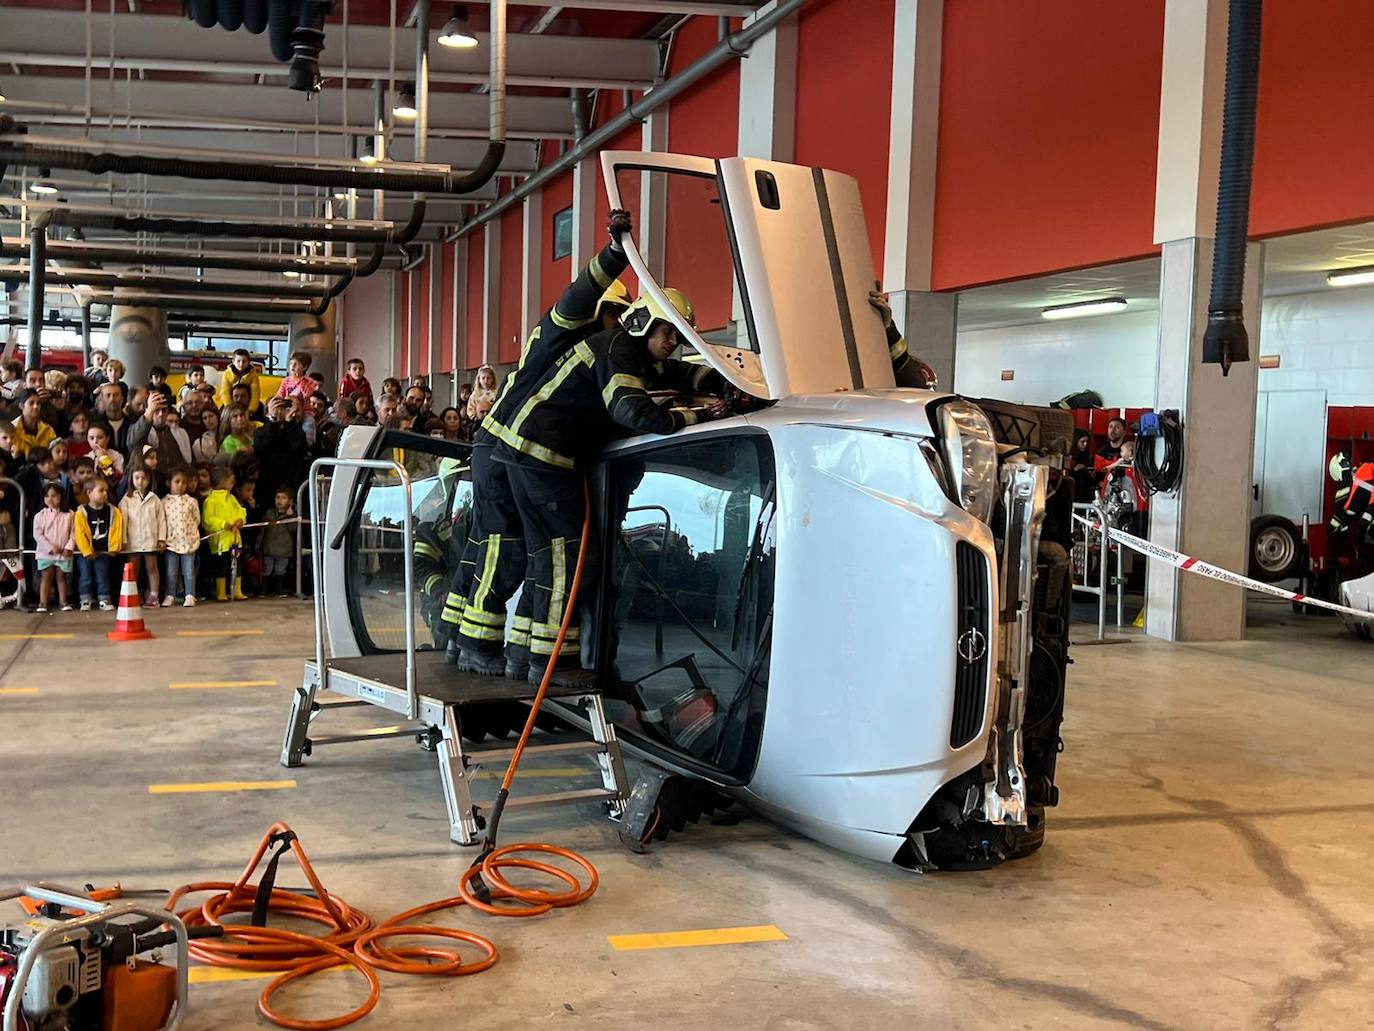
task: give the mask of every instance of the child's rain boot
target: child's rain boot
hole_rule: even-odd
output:
[[[223,577],[215,577],[215,600],[218,602],[226,602],[228,599],[226,587],[227,583],[227,578]]]

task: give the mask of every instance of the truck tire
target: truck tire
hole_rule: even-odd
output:
[[[1299,576],[1305,556],[1305,548],[1298,529],[1287,517],[1275,515],[1262,515],[1252,520],[1251,526],[1249,560],[1249,574],[1251,578],[1271,583]]]

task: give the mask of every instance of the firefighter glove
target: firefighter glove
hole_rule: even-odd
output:
[[[876,290],[870,290],[868,296],[869,302],[874,309],[879,313],[885,326],[891,325],[893,322],[892,310],[887,300],[883,294]]]
[[[612,243],[616,250],[624,252],[621,242],[621,235],[633,232],[633,221],[630,211],[623,209],[614,209],[609,213],[608,230]]]

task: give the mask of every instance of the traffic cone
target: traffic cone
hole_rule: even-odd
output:
[[[145,626],[142,618],[137,581],[136,565],[130,561],[125,567],[116,617],[116,629],[107,633],[107,639],[114,641],[125,641],[149,639],[154,636]]]

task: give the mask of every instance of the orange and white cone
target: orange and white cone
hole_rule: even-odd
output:
[[[122,581],[116,619],[116,629],[107,633],[107,638],[113,641],[127,641],[153,638],[153,634],[146,628],[142,617],[138,590],[136,565],[132,562],[125,564],[124,576]]]

